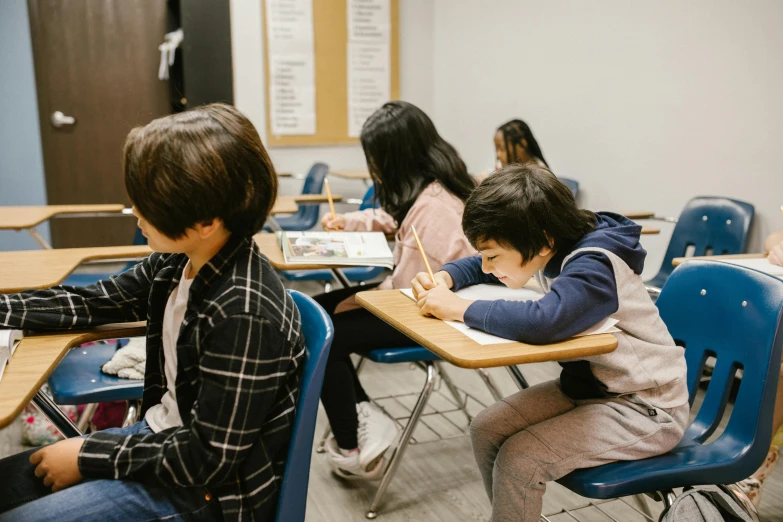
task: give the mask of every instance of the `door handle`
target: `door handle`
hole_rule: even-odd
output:
[[[75,125],[76,121],[74,117],[64,115],[61,111],[55,111],[51,116],[51,124],[56,128],[60,128],[66,126]]]

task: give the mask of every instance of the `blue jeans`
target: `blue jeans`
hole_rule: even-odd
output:
[[[222,520],[222,513],[217,499],[206,500],[206,489],[197,487],[153,487],[130,480],[86,479],[78,484],[53,494],[34,473],[34,467],[29,461],[29,457],[37,448],[0,460],[0,522],[55,521],[59,522],[126,521],[177,520],[207,521]],[[125,428],[111,428],[104,432],[126,435],[152,433],[145,420]]]

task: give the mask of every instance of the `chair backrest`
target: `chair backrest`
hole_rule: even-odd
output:
[[[278,502],[276,520],[280,522],[297,522],[304,521],[305,515],[311,457],[316,419],[325,370],[334,331],[331,319],[321,306],[308,296],[294,290],[288,290],[300,312],[303,333],[305,337],[306,353],[304,368],[300,381],[296,415]]]
[[[558,179],[568,187],[571,191],[574,197],[577,198],[579,190],[579,183],[573,179],[558,177]]]
[[[324,181],[328,173],[329,166],[323,163],[314,163],[310,169],[304,182],[302,189],[301,194],[321,194],[323,189]],[[302,222],[302,229],[308,229],[314,227],[318,222],[320,207],[318,204],[301,204],[298,206],[297,219]]]
[[[359,207],[359,210],[363,210],[371,208],[378,208],[380,204],[378,200],[375,199],[375,192],[374,185],[370,185],[362,199],[362,201]]]
[[[763,461],[771,441],[772,419],[781,361],[783,294],[783,280],[754,270],[715,261],[689,261],[676,269],[666,283],[656,303],[662,318],[676,342],[685,346],[688,386],[692,406],[708,358],[715,358],[714,369],[703,401],[694,421],[686,432],[681,445],[703,444],[716,430],[724,415],[738,369],[743,371],[732,411],[724,432],[707,446],[725,454],[736,454],[738,446],[745,453],[741,458],[751,463],[748,475]]]
[[[694,256],[746,253],[750,227],[754,216],[754,206],[748,203],[723,197],[702,196],[691,199],[682,212],[675,227],[660,270],[655,277],[655,286],[662,286],[673,269],[672,260],[677,257],[684,257],[690,245],[694,247]]]

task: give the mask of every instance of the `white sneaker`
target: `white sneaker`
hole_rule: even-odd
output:
[[[344,454],[338,445],[336,439],[332,436],[327,440],[326,445],[328,452],[328,458],[332,467],[333,473],[342,478],[349,480],[379,480],[381,477],[385,468],[383,459],[378,459],[371,468],[367,469],[360,464],[360,452],[355,452]]]
[[[398,428],[396,422],[390,418],[377,407],[366,401],[357,404],[357,411],[359,423],[357,436],[360,450],[360,465],[366,468],[372,466],[376,460],[379,460],[390,446],[398,434]]]

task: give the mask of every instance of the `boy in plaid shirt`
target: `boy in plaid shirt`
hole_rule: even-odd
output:
[[[276,173],[253,125],[231,106],[214,104],[154,121],[129,133],[124,150],[125,184],[140,226],[154,253],[125,273],[83,288],[64,286],[0,296],[0,326],[38,330],[81,328],[116,322],[147,320],[147,357],[141,421],[130,427],[93,433],[0,460],[0,520],[142,520],[174,518],[193,520],[273,520],[293,423],[304,349],[299,312],[266,258],[262,256],[251,238],[263,225],[277,196]]]

